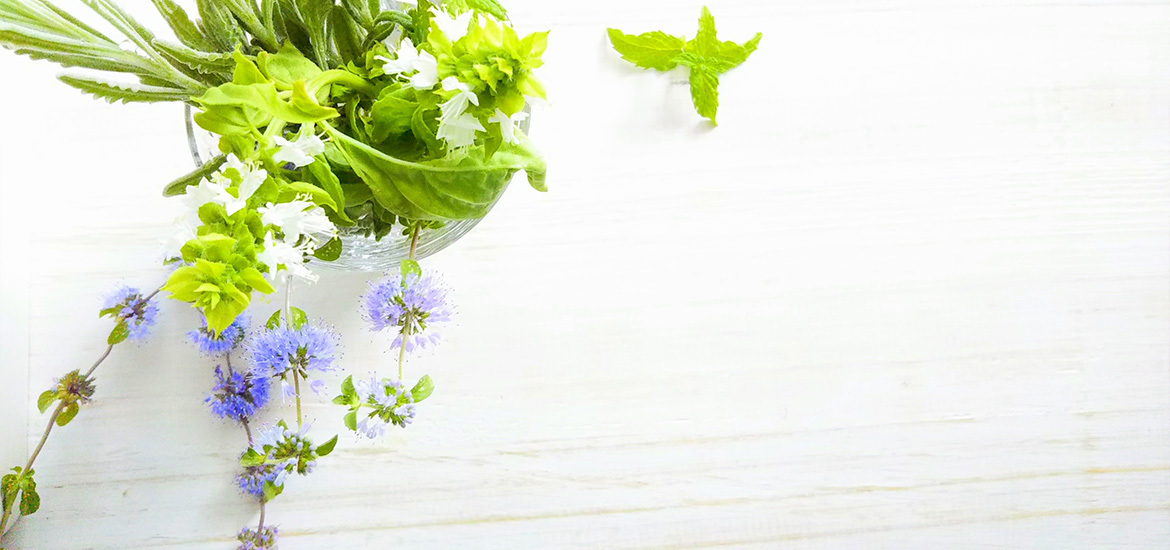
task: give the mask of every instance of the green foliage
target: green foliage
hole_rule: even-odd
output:
[[[526,103],[525,96],[546,98],[545,88],[532,72],[543,65],[543,54],[547,48],[548,31],[533,33],[521,39],[512,27],[488,18],[471,25],[466,35],[453,42],[444,34],[433,29],[428,35],[428,43],[438,62],[440,78],[454,76],[467,85],[477,94],[487,93],[487,98],[481,97],[480,109],[492,112],[497,108],[510,115],[520,112]]]
[[[412,389],[411,392],[414,402],[417,403],[426,399],[433,393],[434,387],[433,383],[429,375],[424,375]]]
[[[335,237],[314,251],[314,256],[324,261],[335,261],[340,257],[343,247],[342,242],[340,238]]]
[[[52,389],[44,391],[40,395],[37,402],[38,410],[42,413],[46,412],[49,407],[57,400],[57,392]]]
[[[660,31],[650,32],[635,36],[626,34],[617,29],[609,28],[608,34],[614,49],[620,53],[623,59],[640,67],[665,71],[675,68],[678,64],[677,59],[679,55],[683,53],[686,40]]]
[[[442,5],[445,10],[453,16],[471,10],[476,10],[490,15],[501,21],[508,19],[507,12],[505,8],[496,0],[445,0]]]
[[[318,457],[322,457],[326,456],[331,453],[334,449],[338,440],[338,436],[335,435],[334,437],[324,443],[320,445],[316,448],[316,453]]]
[[[56,424],[62,427],[68,424],[78,413],[80,408],[77,402],[69,402],[58,416],[56,420]]]
[[[662,71],[670,70],[681,64],[690,70],[690,86],[693,102],[697,112],[717,125],[719,75],[743,64],[758,47],[762,34],[758,33],[751,39],[741,45],[735,42],[718,40],[714,18],[708,8],[704,6],[699,22],[699,30],[695,38],[689,41],[661,32],[653,32],[632,36],[612,28],[608,30],[611,43],[624,59],[640,67]]]
[[[307,313],[299,308],[291,307],[289,311],[292,317],[290,325],[293,330],[298,330],[298,331],[306,325],[308,321]]]
[[[377,203],[391,212],[416,220],[456,220],[482,217],[500,196],[516,171],[525,170],[531,185],[538,190],[545,190],[546,165],[526,137],[517,145],[506,144],[489,159],[483,147],[474,148],[463,158],[412,162],[393,157],[329,128],[329,133],[349,164],[370,190]]]
[[[401,261],[400,269],[402,274],[405,275],[413,273],[414,274],[421,277],[422,271],[420,264],[414,259],[407,258]]]
[[[196,185],[202,180],[208,177],[219,170],[226,160],[226,155],[221,154],[189,173],[171,182],[164,187],[163,195],[169,197],[184,194],[187,187]]]
[[[112,330],[107,339],[107,343],[110,345],[116,345],[126,340],[129,335],[129,326],[125,320],[120,320]]]
[[[192,93],[186,89],[145,85],[146,84],[117,83],[91,77],[63,74],[58,77],[61,81],[70,86],[112,103],[182,101],[190,99]]]

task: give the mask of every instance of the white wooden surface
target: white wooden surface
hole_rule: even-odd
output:
[[[431,373],[438,387],[412,427],[376,444],[346,438],[312,477],[294,480],[269,511],[284,533],[280,548],[693,548],[710,546],[809,548],[1166,548],[1170,542],[1170,5],[1164,2],[820,1],[710,0],[724,37],[742,40],[758,29],[766,34],[758,54],[722,81],[721,127],[710,129],[692,113],[683,76],[643,73],[620,62],[605,43],[603,27],[692,33],[700,5],[666,0],[603,0],[585,3],[510,0],[513,17],[528,29],[553,28],[545,77],[554,102],[533,124],[552,167],[548,195],[517,184],[480,228],[424,267],[442,272],[457,292],[459,318],[441,349],[408,365],[411,375]],[[28,296],[28,364],[4,354],[4,430],[16,423],[33,443],[44,421],[30,400],[62,372],[93,360],[109,327],[95,316],[100,295],[120,280],[147,287],[163,280],[156,241],[172,215],[159,187],[189,166],[178,107],[100,105],[52,81],[53,67],[0,55],[5,296]],[[169,302],[157,338],[117,352],[98,372],[98,400],[51,440],[37,467],[45,508],[17,526],[12,549],[232,548],[231,537],[257,513],[230,482],[244,438],[237,428],[212,420],[202,403],[214,367],[182,342],[197,316]],[[369,275],[331,274],[296,296],[307,310],[345,332],[343,366],[356,373],[392,368],[386,338],[366,332],[354,307]],[[318,434],[337,433],[342,412],[323,401],[308,406]],[[5,336],[27,316],[4,305]],[[25,451],[4,438],[5,460]]]

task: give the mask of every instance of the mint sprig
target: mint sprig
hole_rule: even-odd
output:
[[[693,103],[698,113],[715,124],[719,102],[718,95],[719,76],[745,62],[758,47],[763,33],[758,33],[750,40],[742,44],[731,41],[718,41],[714,18],[708,8],[704,6],[699,22],[699,31],[694,39],[688,40],[660,31],[649,32],[638,35],[631,35],[614,28],[608,29],[608,34],[615,50],[627,61],[642,68],[669,71],[681,64],[690,70],[690,84]]]

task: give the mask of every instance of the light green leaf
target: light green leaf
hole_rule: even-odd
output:
[[[635,36],[626,34],[617,29],[609,28],[608,33],[615,50],[621,54],[622,58],[640,67],[665,71],[670,70],[677,66],[676,58],[682,53],[686,42],[683,38],[670,35],[660,31],[650,32]]]
[[[261,51],[257,56],[257,63],[260,71],[272,79],[289,86],[295,81],[309,79],[322,73],[321,69],[298,50],[290,43],[286,43],[277,54],[270,54]]]
[[[107,339],[107,343],[110,345],[116,345],[126,340],[129,335],[129,328],[127,323],[125,320],[121,320],[112,330]]]
[[[57,425],[62,427],[68,424],[79,412],[79,405],[75,402],[68,404],[57,417],[56,422]]]
[[[421,277],[422,271],[420,264],[414,259],[407,258],[401,261],[400,269],[402,274],[405,275],[413,273],[414,274]]]
[[[341,391],[343,396],[347,396],[354,395],[356,392],[355,387],[353,381],[353,377],[354,376],[350,375],[343,381],[341,387]]]
[[[295,307],[291,307],[290,310],[292,317],[291,326],[293,330],[299,330],[307,324],[308,320],[308,316],[302,309]]]
[[[702,116],[709,119],[712,123],[717,125],[716,117],[718,106],[718,90],[719,78],[716,72],[701,65],[696,67],[691,67],[690,82],[691,92],[694,105],[698,113]]]
[[[420,402],[428,398],[433,393],[434,387],[433,383],[429,375],[424,375],[412,389],[411,393],[415,403]]]
[[[166,21],[178,39],[187,47],[197,50],[206,51],[213,48],[196,25],[192,22],[183,8],[171,0],[152,0],[157,10]]]
[[[515,173],[523,168],[527,173],[530,184],[538,190],[545,190],[546,165],[525,136],[519,145],[506,144],[488,160],[482,147],[472,149],[464,158],[412,162],[392,157],[326,126],[327,130],[353,169],[368,186],[379,204],[394,214],[416,220],[436,220],[441,221],[482,217],[500,196]]]
[[[335,435],[334,437],[322,444],[316,448],[316,454],[320,457],[324,457],[331,453],[334,449],[338,440],[338,436]]]
[[[55,390],[47,390],[40,394],[37,402],[38,408],[41,413],[44,413],[55,400],[56,402],[57,395]]]
[[[214,75],[220,78],[220,83],[231,77],[235,64],[234,60],[231,55],[224,53],[217,53],[198,51],[182,45],[156,39],[153,44],[161,55],[176,64],[180,64],[205,75]]]
[[[194,93],[190,90],[131,83],[117,83],[91,77],[64,74],[58,77],[63,83],[111,103],[182,101],[192,100]]]
[[[281,311],[277,310],[270,316],[265,325],[267,329],[272,330],[281,327]]]
[[[198,185],[200,181],[218,171],[221,166],[226,162],[226,155],[219,155],[193,171],[167,184],[163,191],[163,195],[169,197],[184,194],[187,186]]]
[[[264,464],[267,458],[252,448],[250,448],[240,457],[240,465],[244,467],[257,466]]]
[[[347,428],[352,431],[356,431],[357,422],[356,415],[356,411],[351,411],[344,416],[344,423]]]

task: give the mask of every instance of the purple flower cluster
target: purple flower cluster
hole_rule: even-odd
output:
[[[256,376],[251,373],[244,374],[239,372],[230,371],[225,375],[221,367],[217,366],[215,372],[217,381],[212,394],[204,400],[210,405],[213,412],[222,418],[229,418],[238,421],[242,421],[252,416],[267,404],[270,398],[269,391],[269,380],[261,376]]]
[[[375,411],[357,423],[357,432],[371,439],[382,436],[390,424],[405,427],[412,422],[416,414],[413,394],[398,380],[385,379],[380,381],[375,378],[367,380],[358,380],[355,389],[363,402],[373,407]]]
[[[208,328],[205,317],[202,327],[188,333],[189,340],[201,351],[210,356],[219,356],[231,351],[237,347],[245,338],[250,321],[249,317],[241,315],[230,325],[219,334]]]
[[[236,475],[236,483],[243,492],[261,499],[264,499],[264,487],[266,483],[271,482],[275,485],[279,486],[283,485],[287,472],[286,468],[282,465],[273,463],[268,463],[257,466],[246,466],[244,472]]]
[[[392,349],[406,345],[406,351],[413,351],[416,346],[422,348],[438,343],[439,335],[433,328],[433,324],[450,321],[452,312],[447,301],[447,291],[436,278],[429,275],[420,276],[414,273],[398,273],[371,285],[369,292],[363,297],[367,319],[376,332],[392,327],[400,333],[392,344]]]
[[[103,315],[107,312],[111,313],[119,320],[125,322],[129,333],[127,337],[131,339],[141,340],[148,336],[157,319],[159,309],[153,300],[146,300],[140,291],[131,287],[123,286],[110,295],[103,304]]]
[[[307,375],[309,371],[329,372],[335,369],[334,362],[336,351],[336,338],[333,332],[324,328],[306,325],[297,331],[282,327],[261,332],[252,341],[250,348],[256,376],[281,377],[295,370],[302,375]]]
[[[278,529],[275,527],[267,527],[255,529],[246,526],[239,534],[237,538],[241,543],[236,550],[275,550],[277,547]]]

